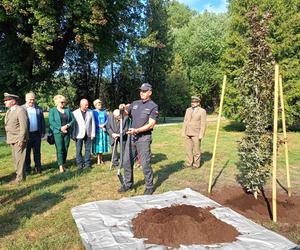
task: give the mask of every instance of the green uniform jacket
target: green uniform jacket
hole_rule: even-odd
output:
[[[28,119],[26,110],[21,107],[22,106],[16,105],[14,107],[9,109],[6,114],[5,119],[5,128],[7,135],[7,144],[11,144],[15,143],[19,141],[22,142],[26,142],[28,139]]]
[[[199,139],[203,139],[205,133],[206,125],[206,112],[203,108],[199,107],[195,108],[194,111],[191,107],[186,110],[186,111],[184,119],[182,132],[182,136],[187,136],[198,137]]]
[[[56,107],[54,107],[50,109],[49,114],[49,123],[50,129],[53,133],[54,134],[60,134],[62,133],[60,129],[61,129],[61,120],[59,112]],[[67,116],[68,116],[68,123],[70,126],[70,128],[68,130],[68,134],[71,135],[72,129],[73,131],[74,121],[74,117],[70,109],[69,108],[65,108],[64,111]]]

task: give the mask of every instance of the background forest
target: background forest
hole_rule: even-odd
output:
[[[139,84],[146,81],[152,84],[154,88],[153,98],[159,105],[162,116],[183,116],[184,111],[189,104],[191,95],[199,95],[202,99],[202,106],[211,112],[217,111],[223,74],[228,74],[228,86],[224,108],[226,117],[241,120],[241,89],[237,86],[244,65],[248,63],[247,55],[249,51],[250,26],[245,15],[256,5],[262,16],[267,10],[271,13],[267,41],[276,62],[280,64],[281,68],[287,113],[287,121],[290,128],[299,125],[300,117],[300,0],[228,0],[228,12],[220,14],[207,12],[199,13],[176,1],[164,0],[89,0],[85,1],[75,0],[16,0],[12,1],[0,0],[0,94],[7,92],[16,93],[23,97],[27,91],[32,90],[36,93],[40,105],[46,109],[52,106],[52,97],[57,94],[63,94],[68,97],[70,107],[76,107],[80,99],[85,97],[91,101],[100,97],[104,102],[106,107],[112,109],[122,102],[130,102],[137,97]]]

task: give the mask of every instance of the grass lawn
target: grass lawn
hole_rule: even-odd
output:
[[[13,167],[10,148],[2,141],[0,149],[0,249],[83,249],[78,231],[70,211],[72,207],[85,203],[98,200],[119,199],[124,196],[130,196],[141,195],[144,190],[143,174],[141,169],[135,169],[135,181],[134,190],[123,195],[117,193],[119,183],[116,174],[116,170],[109,171],[110,154],[105,155],[106,164],[101,166],[95,164],[93,169],[89,171],[77,172],[75,164],[75,146],[73,141],[69,149],[68,162],[69,171],[60,174],[56,165],[55,147],[43,142],[42,147],[43,174],[39,175],[30,175],[25,182],[17,186],[11,185],[7,182],[13,178]],[[206,136],[202,144],[202,158],[204,162],[201,170],[181,169],[184,159],[184,149],[181,135],[181,125],[161,126],[155,128],[152,147],[153,157],[152,161],[154,170],[155,193],[160,193],[172,190],[178,190],[189,187],[206,194],[210,166],[216,125],[216,121],[208,123]],[[216,182],[215,188],[221,188],[226,185],[235,184],[237,153],[236,141],[243,135],[228,121],[222,121],[222,128],[218,145],[214,178]],[[300,161],[300,132],[288,133],[289,143],[290,170],[293,192],[300,193],[300,173],[299,169]],[[284,149],[282,145],[279,150],[278,171],[278,181],[286,187],[286,179],[284,157]],[[300,236],[296,235],[289,238],[299,244]],[[269,182],[268,187],[272,187]]]

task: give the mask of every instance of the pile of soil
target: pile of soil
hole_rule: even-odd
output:
[[[214,215],[209,212],[212,208],[207,208],[205,209],[189,205],[176,205],[160,209],[153,208],[144,210],[140,213],[132,220],[134,235],[135,238],[147,238],[146,243],[158,244],[173,247],[179,247],[180,245],[205,244],[213,244],[218,243],[233,242],[239,234],[235,228],[217,219]]]
[[[291,240],[298,244],[300,243],[299,236],[295,237],[296,234],[300,236],[300,198],[299,194],[294,194],[290,197],[284,192],[277,192],[277,224],[272,224],[272,194],[271,190],[264,191],[266,193],[259,195],[257,201],[252,194],[246,194],[240,186],[228,186],[218,190],[214,190],[210,198],[216,201],[222,205],[230,208],[250,219],[282,234]]]

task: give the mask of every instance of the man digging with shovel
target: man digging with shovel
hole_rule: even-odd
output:
[[[108,117],[108,122],[106,126],[106,129],[110,137],[110,140],[112,151],[111,163],[110,168],[119,166],[118,159],[118,153],[117,151],[118,145],[120,141],[120,122],[121,116],[120,111],[119,109],[115,109],[112,114]],[[127,139],[127,135],[126,133],[128,130],[128,117],[122,117],[122,126],[123,142],[123,146],[122,150],[124,153],[124,147]]]
[[[120,104],[119,109],[125,111],[123,112],[132,118],[132,126],[127,133],[130,136],[127,140],[125,148],[123,165],[124,169],[124,178],[119,178],[122,184],[118,192],[123,193],[129,191],[133,186],[133,169],[135,158],[139,155],[145,179],[146,188],[144,192],[145,195],[150,195],[154,192],[153,179],[153,171],[151,165],[151,153],[152,131],[158,119],[158,105],[151,100],[152,90],[152,86],[148,83],[143,83],[140,88],[140,100],[135,101],[130,104]],[[124,185],[121,180],[123,179]]]

